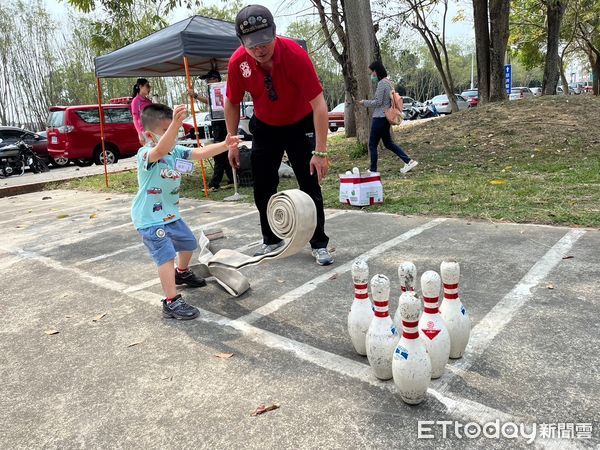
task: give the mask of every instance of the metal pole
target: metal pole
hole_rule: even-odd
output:
[[[193,96],[190,95],[191,110],[194,128],[198,147],[203,147],[200,140],[195,111],[195,105]],[[204,164],[202,158],[200,161],[205,197],[207,198],[209,197],[208,188],[206,177],[206,172]],[[190,73],[188,60],[187,56],[184,56],[184,64],[186,75],[188,87],[190,89],[193,87]]]
[[[471,80],[470,89],[473,90],[474,88],[474,54],[472,51],[471,69]]]
[[[104,125],[104,112],[102,106],[102,96],[101,89],[100,78],[97,78],[97,89],[98,103],[100,126],[101,137],[101,141],[103,156],[104,166],[105,182],[107,189],[109,186],[107,170],[107,165],[105,144]]]

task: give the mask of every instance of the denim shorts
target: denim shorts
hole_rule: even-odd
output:
[[[137,230],[142,237],[143,241],[155,263],[160,266],[175,258],[177,252],[184,251],[194,251],[198,246],[196,237],[182,219],[164,225],[154,226]]]

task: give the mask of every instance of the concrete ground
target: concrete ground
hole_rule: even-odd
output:
[[[0,199],[2,235],[0,254],[2,285],[0,329],[0,440],[2,448],[481,448],[599,448],[600,358],[598,354],[600,315],[600,232],[594,230],[402,216],[353,211],[327,211],[327,227],[336,260],[334,266],[318,267],[307,250],[285,260],[243,269],[253,288],[238,299],[230,297],[212,281],[205,288],[182,290],[187,301],[202,309],[200,318],[187,323],[160,318],[161,290],[154,267],[129,219],[130,196],[71,191],[47,191]],[[420,274],[452,256],[462,263],[460,295],[473,321],[471,339],[464,359],[450,362],[442,378],[432,382],[425,403],[410,407],[401,401],[392,382],[375,380],[366,358],[355,354],[346,330],[346,318],[354,295],[349,267],[359,254],[369,258],[370,274],[383,273],[392,279],[391,312],[395,311],[399,294],[397,267],[402,260],[414,260]],[[238,248],[248,252],[259,238],[258,215],[252,205],[183,199],[182,214],[193,230],[222,228],[227,238],[213,242],[213,249]],[[276,403],[281,407],[254,418],[250,414],[260,405]],[[228,360],[213,356],[219,353],[234,353]]]

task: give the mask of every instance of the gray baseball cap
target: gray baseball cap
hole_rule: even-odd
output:
[[[236,33],[238,37],[246,47],[251,48],[270,43],[275,37],[276,28],[272,14],[267,8],[261,5],[248,5],[239,11],[236,17]]]

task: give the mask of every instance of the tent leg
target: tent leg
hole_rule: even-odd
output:
[[[103,155],[104,167],[105,180],[105,184],[108,189],[109,186],[107,168],[106,151],[105,146],[104,123],[104,112],[102,106],[102,98],[100,78],[97,78],[97,88],[98,104],[100,124],[101,142]]]
[[[203,147],[200,140],[195,111],[195,107],[194,98],[190,96],[191,111],[193,120],[194,129],[198,147]],[[206,177],[206,172],[203,160],[200,160],[202,174],[203,184],[205,197],[208,198],[209,196],[208,191],[208,187]],[[193,86],[189,68],[189,65],[187,56],[184,56],[184,64],[187,81],[188,88],[193,88]]]

